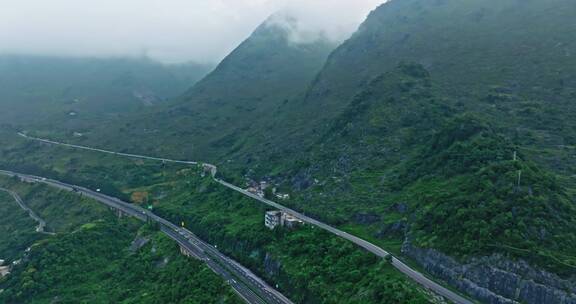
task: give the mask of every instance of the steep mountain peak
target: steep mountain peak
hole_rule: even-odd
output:
[[[270,17],[262,24],[239,46],[206,78],[190,90],[186,99],[191,105],[206,102],[220,102],[224,105],[229,105],[244,99],[251,103],[257,102],[254,106],[267,106],[265,102],[259,103],[270,99],[283,100],[296,94],[320,69],[329,53],[337,46],[333,43],[323,38],[319,34],[315,34],[316,39],[312,39],[312,34],[300,29],[296,18],[286,14],[279,13]],[[234,95],[233,99],[226,101],[229,95]],[[247,81],[260,82],[255,85]],[[263,87],[270,88],[263,91]]]
[[[322,68],[330,52],[336,47],[336,43],[320,38],[306,42],[293,40],[300,33],[297,19],[286,15],[274,15],[258,27],[255,31],[218,65],[215,70],[190,89],[173,104],[150,115],[134,117],[131,128],[125,128],[127,134],[119,134],[123,140],[111,140],[110,143],[134,140],[138,143],[143,137],[152,136],[145,130],[173,130],[169,136],[164,137],[156,147],[169,146],[182,142],[184,137],[190,146],[182,151],[189,157],[202,158],[214,157],[212,151],[227,152],[222,147],[233,147],[247,137],[247,132],[256,125],[261,125],[274,119],[273,112],[280,106],[300,94]],[[159,142],[155,137],[150,141]]]

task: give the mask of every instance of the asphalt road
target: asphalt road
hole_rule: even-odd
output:
[[[1,191],[5,192],[11,195],[16,202],[20,207],[22,209],[27,212],[30,217],[38,223],[38,225],[36,228],[36,232],[50,235],[54,235],[54,233],[50,232],[46,232],[45,229],[47,225],[45,220],[44,220],[39,216],[29,207],[25,204],[25,203],[17,193],[8,189],[2,188],[0,188],[0,192]]]
[[[289,208],[272,201],[268,200],[222,180],[216,178],[217,167],[210,164],[202,164],[211,168],[212,177],[215,181],[230,189],[257,200],[265,204],[293,215],[299,218],[305,222],[323,229],[335,235],[350,241],[376,255],[383,258],[391,254],[383,249],[367,241],[331,226],[307,216]],[[410,278],[424,287],[453,302],[459,304],[473,304],[473,302],[455,292],[446,288],[407,265],[392,255],[392,265]],[[173,160],[128,154],[116,153],[116,152],[56,142],[52,141],[28,136],[22,133],[18,133],[20,136],[37,141],[57,145],[70,147],[80,149],[88,150],[129,157],[178,163],[195,165],[199,162]]]
[[[287,207],[261,197],[236,186],[219,179],[214,179],[219,183],[229,188],[259,201],[265,204],[288,213],[300,219],[305,222],[318,227],[347,240],[348,240],[376,255],[383,258],[391,254],[379,247],[369,242],[343,231],[319,221],[305,215]],[[392,264],[393,266],[416,282],[455,303],[464,304],[473,304],[473,302],[446,288],[426,277],[421,273],[413,269],[395,257],[392,257]]]
[[[18,135],[25,138],[32,140],[46,143],[55,145],[64,146],[72,148],[85,150],[97,152],[119,156],[127,157],[131,158],[148,160],[159,161],[166,163],[173,163],[191,165],[196,165],[199,163],[192,161],[175,160],[169,159],[161,158],[145,156],[125,153],[123,153],[88,147],[58,142],[53,141],[29,136],[25,134],[20,132]]]
[[[21,179],[28,182],[43,183],[62,190],[73,191],[98,201],[112,208],[139,219],[143,221],[150,221],[159,223],[162,231],[171,238],[177,242],[192,256],[202,260],[216,273],[223,277],[239,296],[248,303],[261,304],[293,304],[290,300],[262,280],[250,271],[233,260],[219,252],[216,248],[211,245],[206,243],[191,232],[183,228],[179,227],[147,210],[120,200],[83,187],[68,184],[58,181],[41,177],[0,170],[0,174],[12,177],[17,176]]]

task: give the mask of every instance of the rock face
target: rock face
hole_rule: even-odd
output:
[[[414,259],[429,272],[465,293],[484,303],[497,304],[522,303],[533,304],[576,304],[576,278],[564,280],[553,274],[534,269],[524,261],[512,261],[500,255],[472,259],[465,264],[459,263],[449,256],[432,249],[423,249],[415,247],[410,242],[405,242],[401,251]]]
[[[281,263],[275,260],[274,259],[270,254],[266,253],[264,261],[264,267],[266,274],[270,277],[277,277],[280,275],[281,267],[282,267]]]

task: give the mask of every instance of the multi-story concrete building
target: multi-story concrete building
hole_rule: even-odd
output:
[[[303,224],[304,222],[290,214],[280,211],[267,211],[265,217],[265,226],[270,229],[274,229],[278,226],[289,228],[291,229]]]
[[[280,211],[267,211],[265,215],[265,226],[269,228],[269,229],[273,229],[280,225],[281,225],[282,217],[282,212]]]

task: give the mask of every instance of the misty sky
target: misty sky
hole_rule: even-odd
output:
[[[278,11],[286,11],[300,19],[302,28],[309,32],[323,31],[332,39],[345,39],[363,21],[369,12],[386,0],[97,0],[0,0],[0,53],[89,56],[118,56],[147,54],[153,58],[168,62],[194,61],[205,62],[217,62],[232,50],[269,16]]]

